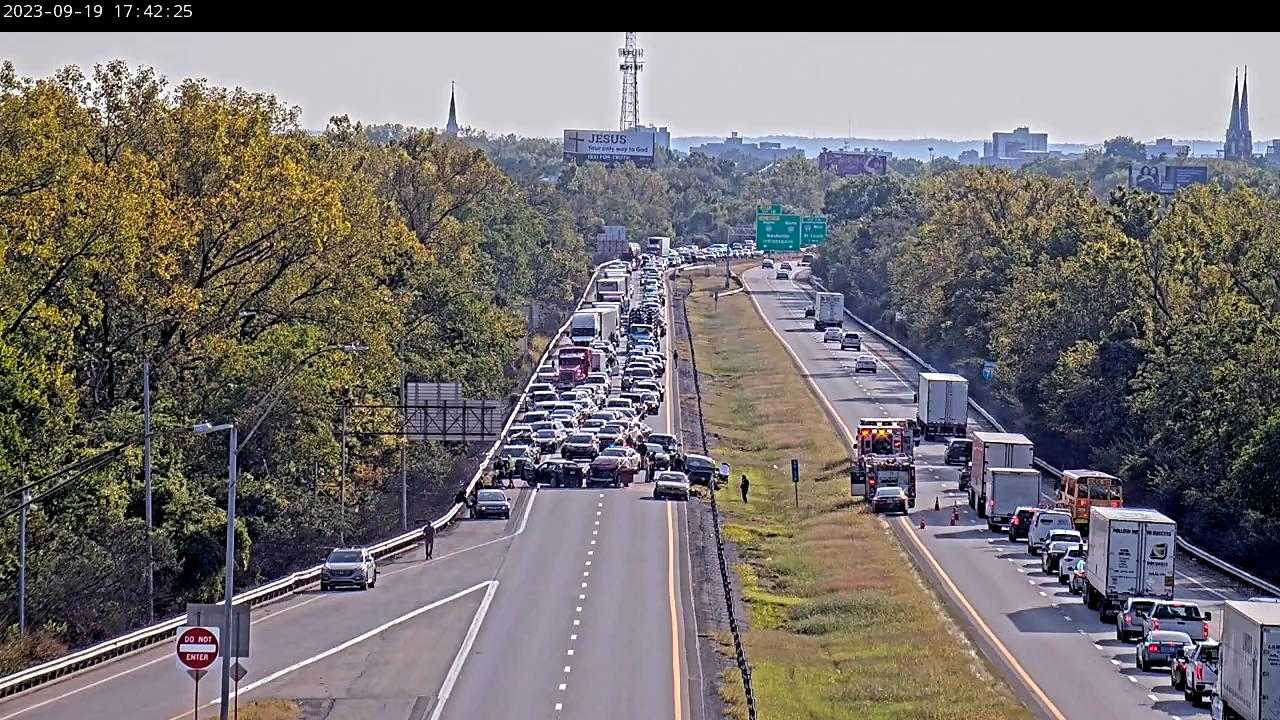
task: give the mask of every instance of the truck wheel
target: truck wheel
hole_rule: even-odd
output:
[[[995,533],[999,533],[1000,529],[998,524],[992,520],[988,520],[988,528],[990,532]]]
[[[980,518],[987,518],[986,508],[985,510],[986,502],[986,496],[979,496],[976,501],[976,507],[977,513]]]

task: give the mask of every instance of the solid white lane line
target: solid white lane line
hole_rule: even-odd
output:
[[[492,580],[478,610],[472,622],[456,657],[446,677],[438,696],[438,700],[431,716],[431,720],[438,720],[446,704],[467,657],[470,652],[499,583],[497,580]]]

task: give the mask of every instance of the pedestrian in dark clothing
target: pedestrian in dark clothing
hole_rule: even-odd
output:
[[[463,505],[463,511],[469,510],[469,502],[464,490],[460,489],[455,496],[454,501],[454,505]]]
[[[425,556],[427,560],[432,559],[434,546],[435,530],[434,525],[429,522],[424,527],[423,531],[425,552]]]
[[[741,477],[740,485],[742,500],[744,504],[748,502],[749,479],[744,473]]]

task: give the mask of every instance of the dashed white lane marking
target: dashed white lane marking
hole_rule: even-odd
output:
[[[565,665],[563,671],[565,673],[569,673],[571,672],[571,668],[569,665]]]
[[[595,521],[595,525],[599,525],[601,521],[597,520]]]
[[[574,654],[574,649],[570,647],[567,651],[567,655],[569,656],[573,656]]]
[[[1159,699],[1156,695],[1152,694],[1148,694],[1149,700],[1150,698],[1153,702],[1157,702],[1160,700]]]
[[[594,552],[593,550],[589,550],[587,554],[589,555],[587,556],[593,556]]]
[[[572,641],[576,641],[578,636],[576,635],[578,634],[571,634],[570,636],[570,640]]]
[[[596,541],[595,540],[591,540],[590,543],[591,545],[595,545],[596,543]]]
[[[585,594],[580,594],[579,596],[579,600],[585,600]]]
[[[1103,651],[1105,649],[1100,644],[1095,642],[1094,645],[1095,649],[1099,651]]]
[[[599,502],[598,505],[598,507],[603,507],[603,502]]]
[[[1114,659],[1110,659],[1111,663],[1118,667],[1122,664],[1120,661]]]
[[[1128,676],[1129,681],[1135,684],[1137,684],[1138,680],[1134,677],[1132,676]]]
[[[1035,583],[1034,580],[1030,579],[1028,579],[1027,582],[1032,585],[1034,586]]]
[[[1016,571],[1021,574],[1021,573],[1025,573],[1025,570],[1022,568],[1016,568]]]
[[[563,707],[562,703],[556,703],[555,706],[555,711],[559,712],[562,711]]]
[[[1045,592],[1041,591],[1039,591],[1039,594],[1043,597],[1047,597],[1047,595]]]
[[[573,625],[576,626],[580,626],[580,620],[576,619],[573,621]]]
[[[598,496],[602,498],[604,497],[604,493],[599,493]]]
[[[561,683],[559,686],[559,690],[562,691],[566,690],[567,685],[565,683]]]
[[[1069,622],[1073,620],[1072,619],[1070,616],[1064,614],[1063,616],[1064,620],[1069,621]]]
[[[597,516],[600,516],[602,513],[603,512],[598,510],[596,513]]]
[[[589,571],[584,571],[583,574],[584,578],[585,577],[589,576]]]
[[[581,613],[582,611],[582,607],[580,606],[576,606],[575,608],[575,612],[577,613]]]
[[[582,582],[581,585],[582,588],[586,588],[588,584],[586,583],[588,582]]]

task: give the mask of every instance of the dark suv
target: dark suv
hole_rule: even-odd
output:
[[[945,452],[944,461],[946,465],[951,465],[964,466],[971,460],[972,450],[972,440],[965,438],[950,438]]]
[[[1008,539],[1010,542],[1027,538],[1032,519],[1038,511],[1038,508],[1023,506],[1016,509],[1014,514],[1011,519],[1008,532]]]

